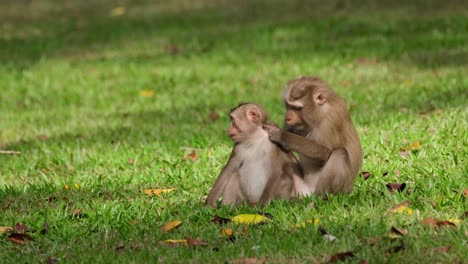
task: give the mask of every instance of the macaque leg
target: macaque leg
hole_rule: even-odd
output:
[[[223,206],[224,205],[238,205],[244,198],[242,193],[240,189],[240,176],[238,172],[234,172],[226,184],[223,194],[222,201]]]
[[[316,194],[324,194],[327,192],[333,193],[344,192],[352,192],[353,187],[354,177],[350,177],[350,165],[348,155],[346,150],[342,148],[333,151],[330,157],[320,172],[315,191]]]
[[[295,196],[309,196],[312,192],[310,188],[306,184],[303,179],[296,175],[292,175],[293,184],[295,192]]]

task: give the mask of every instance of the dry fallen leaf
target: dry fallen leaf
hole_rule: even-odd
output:
[[[406,229],[402,229],[392,226],[390,232],[388,236],[393,239],[398,238],[402,236],[404,236],[408,234],[408,230]]]
[[[426,253],[434,252],[441,253],[445,253],[449,251],[450,251],[451,247],[452,246],[444,246],[440,247],[430,248],[426,250]]]
[[[271,219],[271,218],[264,214],[260,215],[261,214],[241,214],[231,218],[232,222],[236,223],[237,224],[245,224],[249,225],[254,224],[262,224]]]
[[[221,231],[221,235],[222,237],[231,236],[233,235],[233,230],[230,228],[226,228],[228,229],[222,229]]]
[[[121,16],[125,14],[126,12],[126,8],[122,6],[118,6],[120,7],[116,7],[111,10],[111,16],[117,17],[115,16]]]
[[[464,188],[463,195],[464,197],[468,197],[468,188],[466,188],[465,190]]]
[[[388,190],[391,194],[394,194],[396,190],[397,191],[402,192],[406,187],[406,183],[387,183],[386,186]]]
[[[434,227],[451,226],[455,226],[457,225],[453,222],[446,220],[440,220],[429,217],[428,217],[424,219],[420,222],[424,225],[428,225]]]
[[[165,244],[175,245],[184,244],[182,245],[187,245],[187,240],[185,239],[178,239],[180,240],[173,239],[169,239],[164,241]]]
[[[185,156],[183,160],[185,160],[192,159],[190,160],[195,161],[197,158],[197,154],[193,149],[190,153]]]
[[[215,121],[219,119],[220,117],[220,116],[217,112],[213,111],[211,112],[210,113],[208,117],[210,121]]]
[[[400,156],[405,157],[409,157],[409,152],[405,150],[401,151],[399,153]]]
[[[199,239],[200,238],[193,239],[189,237],[186,237],[185,240],[187,241],[187,245],[191,247],[198,246],[207,246],[208,244],[208,243]]]
[[[364,179],[365,180],[367,180],[371,175],[371,173],[369,172],[362,172],[361,175]]]
[[[162,194],[163,193],[168,193],[173,191],[177,188],[168,188],[166,189],[146,189],[145,188],[144,193],[149,196],[154,195],[158,195],[158,196]]]
[[[355,257],[355,254],[351,251],[347,251],[349,252],[344,252],[338,253],[330,257],[330,260],[329,258],[328,263],[331,263],[345,261],[347,259]]]
[[[321,221],[318,219],[308,219],[307,221],[299,223],[300,224],[295,224],[295,227],[298,228],[302,227],[303,229],[307,224],[307,223],[316,225]]]
[[[141,90],[140,92],[140,96],[143,97],[148,97],[146,98],[153,97],[155,96],[155,94],[154,90],[144,89],[146,90]]]
[[[24,245],[26,242],[27,241],[32,241],[32,239],[28,234],[18,233],[11,233],[7,238],[7,239],[16,244]]]
[[[169,222],[164,225],[160,230],[163,232],[168,232],[172,230],[181,226],[182,225],[182,221],[176,220]]]
[[[264,257],[260,259],[256,258],[245,258],[237,259],[232,261],[233,264],[263,264],[267,262],[268,258],[269,257],[265,256]]]
[[[409,151],[418,150],[422,147],[421,146],[419,141],[415,141],[414,143],[410,144],[403,149],[404,150]]]
[[[407,207],[412,204],[411,203],[410,201],[405,201],[401,203],[390,209],[390,212],[395,213],[402,213],[406,212],[407,214],[412,215],[413,214],[413,210]]]
[[[48,136],[44,134],[41,134],[36,137],[41,141],[47,141],[48,140]]]
[[[10,227],[6,227],[0,226],[0,235],[2,235],[6,233],[12,232],[14,230]]]
[[[20,233],[26,233],[27,229],[25,225],[23,224],[25,223],[20,222],[16,224],[15,227],[15,232]]]

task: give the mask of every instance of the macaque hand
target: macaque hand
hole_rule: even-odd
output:
[[[281,142],[282,131],[281,130],[276,124],[272,123],[268,123],[263,125],[263,129],[267,131],[269,135],[269,138],[272,142],[279,143]]]

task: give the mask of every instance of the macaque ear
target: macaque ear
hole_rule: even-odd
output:
[[[254,122],[258,122],[261,118],[260,113],[257,108],[250,108],[247,113],[249,119]]]
[[[321,89],[314,94],[314,100],[316,103],[316,104],[320,106],[324,104],[327,100],[327,95],[325,91]]]

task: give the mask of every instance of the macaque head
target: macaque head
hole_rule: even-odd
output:
[[[287,85],[283,95],[285,106],[287,110],[285,117],[285,127],[287,130],[296,134],[303,135],[307,134],[310,130],[312,126],[317,125],[318,122],[323,119],[323,116],[327,111],[329,101],[334,95],[330,88],[320,79],[316,77],[305,77],[301,76],[287,83]]]
[[[231,110],[229,116],[231,120],[231,125],[227,132],[230,138],[236,143],[240,143],[251,137],[257,129],[261,128],[262,124],[264,124],[267,120],[267,115],[265,110],[260,106],[256,104],[250,103],[244,103]]]

